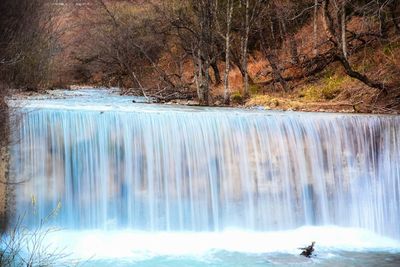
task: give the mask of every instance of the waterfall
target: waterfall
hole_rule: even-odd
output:
[[[21,126],[14,134],[15,143],[12,148],[12,175],[16,181],[26,181],[15,188],[15,208],[18,215],[33,209],[36,216],[27,220],[32,227],[58,207],[57,214],[51,221],[57,226],[69,229],[132,229],[152,232],[169,231],[200,231],[215,232],[230,228],[258,231],[271,231],[292,229],[305,225],[331,225],[362,228],[400,240],[400,118],[395,116],[296,113],[245,111],[230,109],[190,109],[148,108],[141,106],[130,110],[62,108],[50,107],[37,108],[21,107]]]

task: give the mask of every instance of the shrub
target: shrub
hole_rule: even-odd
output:
[[[327,100],[331,100],[337,97],[338,95],[342,90],[342,86],[346,79],[343,77],[336,76],[332,76],[324,80],[325,85],[322,89],[321,94],[322,92],[322,97]]]
[[[347,78],[342,76],[335,75],[333,76],[326,77],[321,80],[321,84],[311,86],[303,88],[299,93],[299,97],[306,99],[304,100],[312,101],[331,100],[336,98],[342,90],[343,85],[347,80]]]
[[[12,227],[7,231],[1,234],[0,245],[0,266],[8,267],[31,266],[69,266],[63,263],[65,262],[68,255],[64,253],[62,249],[50,247],[46,240],[50,234],[58,230],[47,226],[48,221],[56,216],[61,206],[60,202],[55,209],[44,219],[40,219],[40,222],[38,226],[32,229],[25,227],[23,223],[25,216],[19,217]],[[33,209],[33,215],[35,215],[35,201],[33,197],[32,201]]]
[[[255,95],[260,93],[261,91],[261,87],[259,85],[253,84],[249,86],[249,90],[252,95]]]
[[[243,104],[244,100],[244,99],[241,93],[237,91],[238,92],[234,92],[231,97],[231,102],[235,104]]]
[[[310,86],[305,88],[304,88],[300,91],[299,96],[300,97],[306,99],[304,100],[312,101],[316,101],[321,99],[321,93],[319,88],[315,86]]]

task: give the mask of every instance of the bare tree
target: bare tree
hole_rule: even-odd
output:
[[[348,53],[347,46],[348,42],[346,32],[347,34],[347,23],[348,19],[347,14],[347,8],[348,4],[347,0],[333,0],[333,2],[330,0],[323,0],[322,15],[324,23],[324,27],[328,37],[330,41],[334,46],[336,50],[335,56],[338,61],[342,64],[347,75],[358,80],[371,87],[386,91],[387,87],[384,83],[375,81],[372,80],[365,75],[355,70],[351,65],[348,59]],[[331,16],[331,9],[336,9],[338,15],[336,19]]]
[[[318,43],[318,10],[319,4],[318,0],[315,0],[314,2],[314,6],[313,23],[313,43],[314,55],[315,57],[318,53],[318,47],[317,49]]]
[[[2,80],[9,85],[34,89],[47,86],[48,82],[51,77],[51,69],[52,61],[56,53],[60,51],[59,42],[62,32],[59,26],[59,22],[56,18],[61,9],[44,0],[5,0],[1,2],[2,17],[0,20],[1,35],[0,46],[1,51],[0,62],[3,66],[0,66],[0,75]]]
[[[281,72],[282,67],[278,59],[278,51],[284,42],[287,35],[286,30],[285,22],[282,21],[282,13],[274,2],[271,1],[268,6],[269,8],[264,10],[264,12],[258,21],[258,27],[260,47],[271,68],[272,77],[276,82],[280,84],[282,90],[286,92],[289,91],[289,87]],[[297,58],[297,51],[293,51],[291,56]],[[299,61],[296,58],[295,61]],[[297,48],[292,48],[295,50]],[[268,27],[266,25],[267,23]]]
[[[83,65],[90,69],[91,73],[100,72],[107,81],[103,81],[103,83],[122,87],[146,97],[150,96],[157,95],[157,91],[165,91],[164,87],[175,88],[175,84],[171,81],[171,77],[163,70],[159,63],[161,52],[165,51],[165,44],[167,41],[162,31],[165,27],[154,17],[155,13],[151,5],[136,6],[136,9],[130,9],[130,12],[126,12],[127,3],[114,3],[101,0],[93,0],[92,5],[88,6],[86,11],[87,17],[82,22],[82,28],[86,28],[90,25],[87,31],[88,38],[78,44],[79,53],[75,53],[75,59],[79,62],[78,66]],[[152,82],[147,82],[149,76],[152,76]],[[148,13],[148,17],[142,15]]]
[[[231,104],[230,103],[231,91],[229,80],[230,67],[231,63],[230,61],[231,47],[231,35],[232,19],[234,8],[234,1],[232,0],[227,0],[226,5],[226,23],[225,44],[225,64],[224,85],[224,103],[227,105]]]
[[[29,227],[24,224],[24,220],[27,215],[32,216],[37,216],[28,211],[24,214],[15,219],[12,226],[8,228],[5,232],[1,233],[0,246],[0,266],[14,266],[18,267],[29,266],[68,266],[75,265],[67,259],[69,255],[64,252],[64,248],[59,248],[51,244],[47,240],[51,234],[59,230],[49,226],[49,222],[55,217],[56,217],[61,207],[60,203],[44,218],[40,218],[38,225]],[[35,209],[35,203],[32,203],[33,205],[32,209]]]
[[[250,0],[244,0],[245,11],[244,28],[244,34],[242,37],[242,67],[244,70],[244,97],[248,98],[249,94],[249,85],[248,64],[248,43],[250,31],[251,24],[250,23]]]
[[[239,0],[243,10],[242,14],[241,39],[241,54],[240,52],[241,64],[240,62],[241,67],[239,68],[242,74],[244,87],[243,94],[245,98],[249,97],[249,85],[254,83],[252,79],[250,78],[248,70],[249,50],[249,41],[251,37],[251,33],[257,26],[257,22],[260,17],[264,12],[268,5],[267,5],[269,1],[259,0]]]
[[[190,0],[182,1],[171,7],[167,7],[170,11],[169,13],[170,23],[179,40],[180,47],[190,55],[195,68],[194,73],[194,78],[196,86],[198,98],[201,105],[208,105],[210,100],[210,91],[212,82],[209,70],[213,69],[216,84],[220,83],[220,77],[217,63],[223,53],[223,44],[222,47],[218,36],[217,25],[218,6],[216,0],[202,0],[198,1]]]

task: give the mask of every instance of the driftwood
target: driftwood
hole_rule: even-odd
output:
[[[305,257],[310,258],[312,255],[314,251],[314,248],[315,242],[311,242],[313,243],[309,246],[304,248],[298,248],[303,251],[301,253],[300,255]]]

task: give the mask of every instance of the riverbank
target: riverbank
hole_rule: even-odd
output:
[[[0,233],[4,230],[6,226],[6,222],[7,198],[6,186],[8,173],[8,152],[6,148],[0,148]]]
[[[345,113],[389,114],[400,114],[400,110],[395,108],[388,108],[386,104],[389,98],[396,98],[388,94],[384,95],[385,101],[376,101],[377,97],[382,97],[381,93],[372,89],[364,89],[354,90],[344,89],[338,97],[332,100],[325,99],[323,93],[317,89],[311,91],[307,91],[301,88],[291,93],[280,93],[272,92],[264,94],[253,94],[248,99],[244,99],[240,94],[233,94],[231,105],[227,106],[222,104],[221,100],[218,96],[214,96],[211,106],[216,107],[228,107],[248,109],[268,110],[289,111],[314,112]],[[66,89],[45,90],[35,91],[12,90],[9,99],[14,100],[32,100],[61,99],[83,96],[87,90],[96,89],[102,89],[107,90],[114,95],[122,94],[118,88],[111,88],[73,85]],[[165,105],[199,106],[199,101],[191,99],[175,99],[168,101],[159,102],[153,99],[146,99],[139,96],[140,102],[155,103]]]

